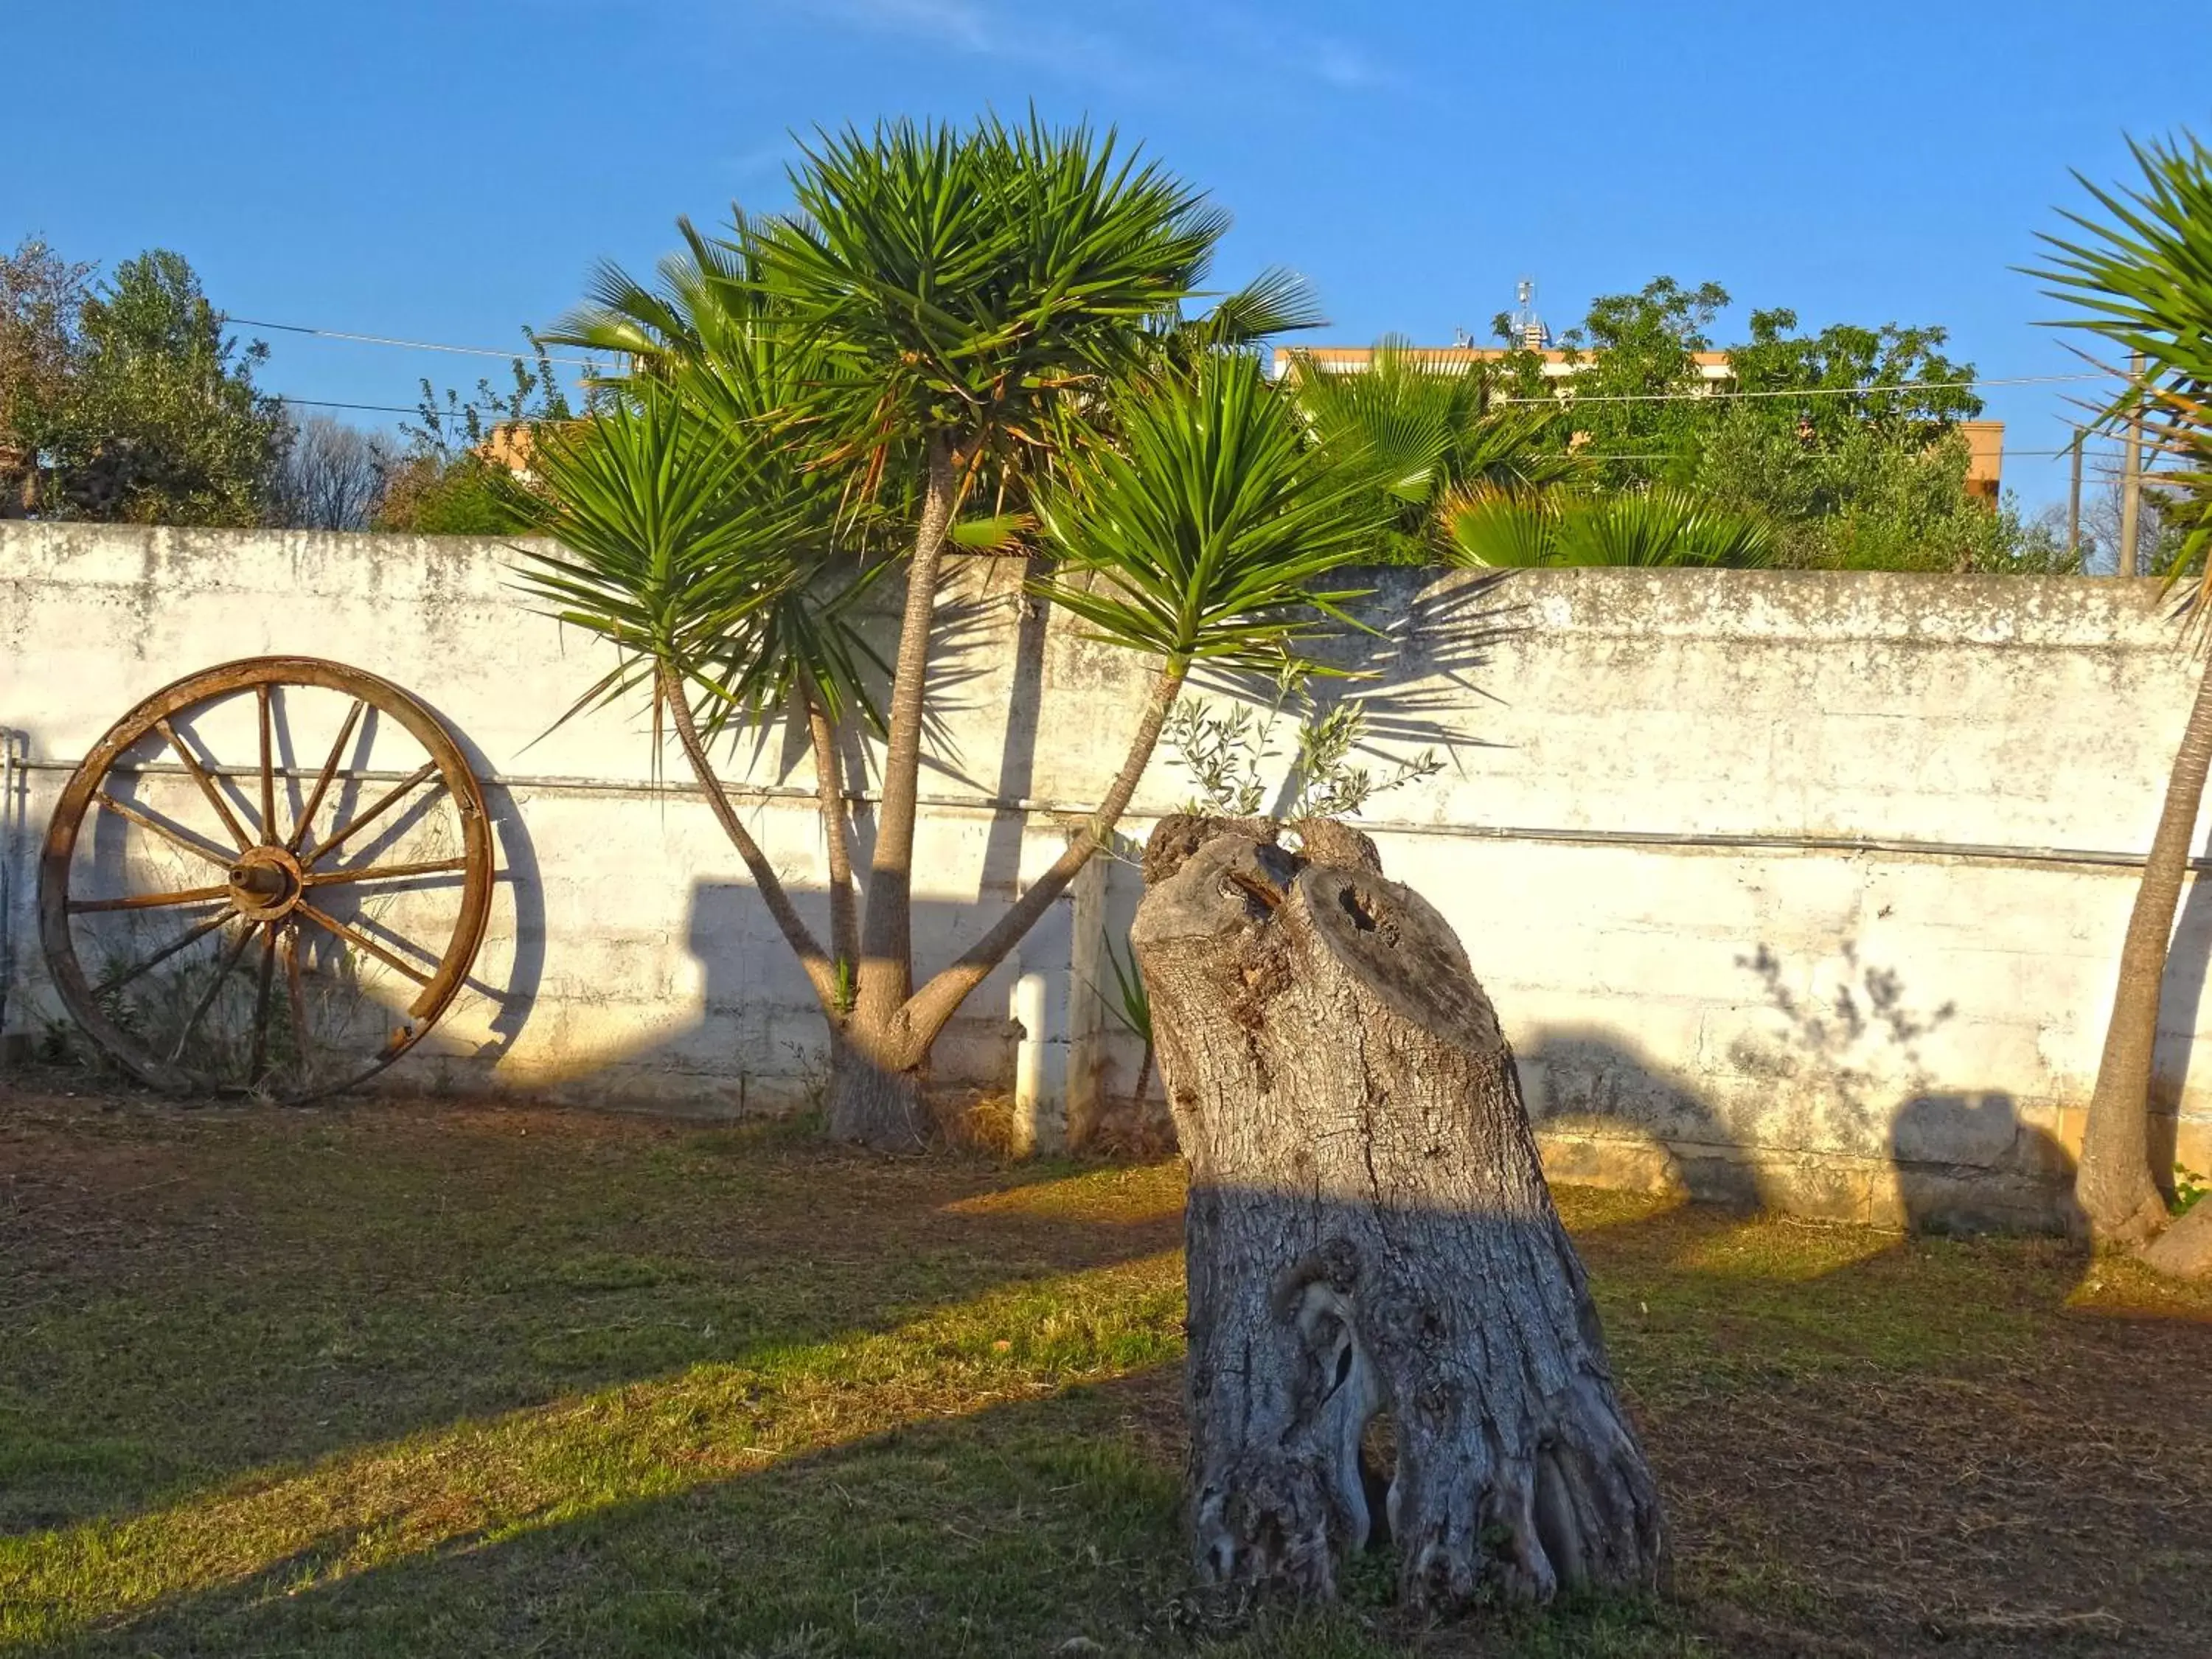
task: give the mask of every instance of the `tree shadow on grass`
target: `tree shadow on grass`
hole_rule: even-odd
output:
[[[1656,1466],[1677,1540],[1679,1603],[1415,1631],[1395,1621],[1383,1582],[1353,1573],[1339,1613],[1262,1624],[1209,1652],[1342,1659],[1418,1650],[1430,1654],[1965,1653],[2193,1651],[2212,1555],[2171,1519],[2212,1498],[2212,1414],[2193,1407],[2212,1329],[2169,1322],[2148,1331],[2057,1314],[2074,1268],[2057,1240],[1887,1240],[1854,1231],[1569,1193],[1611,1343]],[[962,1398],[886,1400],[904,1420],[756,1467],[736,1455],[749,1391],[678,1425],[697,1437],[695,1453],[612,1470],[584,1453],[544,1463],[560,1491],[491,1525],[424,1506],[325,1534],[234,1579],[130,1610],[56,1652],[378,1656],[422,1653],[780,1656],[1050,1653],[1079,1636],[1112,1654],[1188,1651],[1169,1608],[1189,1579],[1179,1509],[1182,1414],[1176,1364],[1158,1359],[1053,1394],[1018,1347],[994,1382],[988,1324],[964,1337],[980,1364]],[[508,1462],[453,1455],[436,1479],[512,1502]],[[2113,1562],[2130,1562],[2127,1597],[2109,1596]],[[641,1422],[659,1412],[635,1389],[621,1396]]]
[[[69,1121],[42,1142],[10,1122],[16,1206],[0,1216],[0,1249],[14,1268],[0,1292],[0,1537],[127,1513],[255,1469],[297,1466],[356,1447],[708,1364],[755,1364],[805,1345],[888,1328],[996,1289],[1156,1255],[1177,1242],[1179,1192],[1133,1171],[1011,1171],[967,1160],[894,1162],[827,1153],[774,1135],[511,1108],[311,1113],[194,1112],[135,1105]]]
[[[1174,1411],[1174,1376],[1164,1369],[1126,1381],[906,1427],[745,1474],[715,1476],[669,1495],[623,1502],[502,1533],[459,1535],[430,1551],[349,1572],[344,1561],[374,1540],[333,1538],[320,1551],[273,1562],[248,1579],[164,1604],[78,1644],[83,1653],[367,1654],[539,1652],[637,1656],[742,1653],[846,1656],[1045,1652],[1078,1635],[1121,1646],[1133,1635],[1169,1636],[1158,1613],[1180,1583],[1176,1468],[1158,1419]]]

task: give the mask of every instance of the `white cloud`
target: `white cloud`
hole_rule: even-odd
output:
[[[1246,79],[1356,94],[1404,86],[1406,78],[1356,40],[1286,23],[1279,13],[1217,0],[1144,0],[1141,5],[1081,7],[1044,0],[814,0],[802,9],[814,19],[856,31],[897,37],[945,52],[1048,69],[1072,80],[1161,94],[1204,87],[1210,96],[1235,95],[1234,80]],[[1224,85],[1224,68],[1245,71]]]
[[[1303,43],[1304,63],[1314,76],[1328,84],[1352,91],[1387,87],[1395,82],[1397,76],[1355,45],[1332,37],[1315,36]]]
[[[894,33],[969,55],[1027,64],[1058,70],[1071,78],[1131,87],[1158,85],[1164,66],[1129,48],[1121,40],[1094,29],[1075,27],[1042,14],[1044,8],[997,0],[820,0],[809,9],[816,15],[874,33]]]

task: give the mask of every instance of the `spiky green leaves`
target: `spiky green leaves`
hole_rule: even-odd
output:
[[[2052,263],[2030,273],[2053,285],[2045,292],[2075,308],[2064,319],[2146,361],[2140,403],[2161,428],[2163,442],[2182,464],[2167,476],[2194,502],[2196,521],[2169,574],[2179,574],[2212,538],[2212,149],[2185,131],[2178,142],[2130,145],[2143,179],[2140,188],[2106,190],[2081,179],[2106,216],[2063,212],[2084,240],[2045,234]],[[2103,413],[2106,422],[2119,422],[2138,404],[2138,392],[2124,387]],[[2199,598],[2212,600],[2212,574],[2206,574]]]
[[[1382,555],[1405,562],[1428,562],[1437,556],[1434,508],[1447,495],[1478,485],[1534,491],[1575,481],[1590,471],[1566,449],[1559,410],[1548,407],[1492,405],[1484,368],[1475,364],[1438,363],[1393,341],[1384,341],[1359,373],[1334,373],[1321,361],[1301,355],[1295,362],[1296,395],[1318,441],[1347,461],[1363,464],[1396,509]]]
[[[823,137],[792,178],[798,212],[766,225],[760,242],[763,276],[790,326],[850,373],[815,401],[821,429],[831,452],[865,456],[898,439],[941,433],[963,451],[980,442],[1039,439],[1033,428],[1073,386],[1125,374],[1143,358],[1149,324],[1197,290],[1228,220],[1197,191],[1084,128],[1056,132],[1034,118],[1018,128],[989,118],[968,130],[902,121]]]
[[[1339,465],[1307,443],[1292,409],[1249,354],[1205,358],[1190,375],[1157,378],[1124,390],[1112,410],[1121,441],[1078,451],[1036,501],[1039,522],[1060,567],[1036,591],[1085,620],[1099,637],[1178,662],[1207,659],[1231,666],[1278,671],[1297,656],[1297,643],[1358,592],[1328,586],[1331,573],[1371,555],[1388,516],[1362,472]]]
[[[861,572],[839,545],[836,495],[757,424],[701,419],[698,403],[663,386],[641,382],[620,401],[543,439],[536,461],[550,501],[541,527],[556,545],[521,549],[520,586],[553,617],[607,638],[620,652],[617,666],[593,685],[579,708],[653,686],[656,665],[665,663],[701,693],[709,728],[777,713],[796,686],[835,717],[851,706],[872,713],[860,673],[870,655],[850,623]]]

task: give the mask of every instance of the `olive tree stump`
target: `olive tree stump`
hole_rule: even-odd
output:
[[[1664,1533],[1656,1486],[1638,1438],[1619,1400],[1583,1267],[1552,1204],[1525,1113],[1512,1052],[1451,928],[1417,893],[1385,879],[1368,838],[1335,823],[1304,824],[1300,854],[1276,845],[1274,824],[1176,817],[1163,822],[1146,849],[1146,891],[1132,933],[1191,1191],[1187,1214],[1190,1526],[1199,1579],[1329,1598],[1346,1554],[1386,1539],[1396,1552],[1406,1602],[1448,1610],[1492,1597],[1545,1601],[1563,1587],[1656,1589],[1664,1571]],[[1378,1414],[1395,1431],[1395,1468],[1363,1464]]]

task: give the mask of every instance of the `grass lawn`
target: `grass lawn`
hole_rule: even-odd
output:
[[[1180,1176],[1174,1165],[1003,1166],[957,1155],[900,1162],[829,1152],[794,1134],[544,1109],[380,1102],[317,1110],[182,1109],[16,1083],[0,1100],[0,1654],[736,1656],[1125,1654],[1192,1650],[1172,1614],[1187,1578],[1179,1541]],[[1199,1652],[1239,1655],[2212,1653],[2212,1331],[2206,1308],[2044,1240],[1918,1241],[1568,1190],[1559,1197],[1590,1267],[1625,1388],[1645,1425],[1678,1540],[1675,1599],[1413,1628],[1390,1609],[1386,1573],[1358,1571],[1344,1608],[1273,1621]]]

